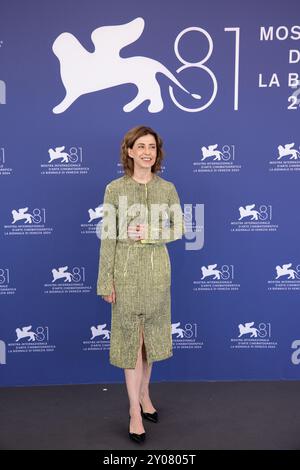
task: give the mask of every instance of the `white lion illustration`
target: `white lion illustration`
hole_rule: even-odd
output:
[[[220,150],[216,150],[218,145],[219,144],[213,144],[215,145],[210,145],[207,147],[204,146],[201,148],[202,152],[202,157],[201,161],[205,160],[205,159],[210,157],[214,157],[213,160],[217,160],[220,161],[222,156],[224,156],[224,155]]]
[[[68,163],[69,159],[69,154],[63,151],[65,148],[65,146],[60,146],[62,147],[56,147],[54,151],[51,147],[48,151],[50,158],[51,159],[47,162],[50,163],[54,160],[62,158],[62,163],[64,162]]]
[[[16,342],[17,342],[21,339],[29,337],[28,341],[31,342],[35,342],[36,334],[37,333],[29,331],[32,327],[31,325],[26,327],[20,328],[18,328],[15,330],[17,335],[17,339]]]
[[[288,144],[285,144],[285,146],[279,145],[278,147],[279,155],[277,158],[278,160],[286,156],[290,156],[291,161],[292,160],[298,160],[296,159],[300,158],[300,154],[298,150],[292,148],[295,144],[296,143],[292,143]]]
[[[217,266],[217,264],[213,264],[215,265],[202,266],[201,269],[202,273],[202,277],[201,280],[209,276],[214,276],[213,280],[214,279],[216,279],[220,280],[222,273],[220,270],[215,269]]]
[[[180,326],[180,322],[173,324],[172,322],[172,331],[171,333],[172,335],[175,334],[177,335],[177,338],[183,338],[184,336],[184,330],[181,328],[177,328]]]
[[[254,323],[255,322],[244,323],[246,325],[240,324],[238,326],[240,333],[238,337],[240,337],[246,334],[251,334],[250,338],[251,337],[257,337],[259,331],[257,328],[253,327]]]
[[[244,207],[239,207],[240,217],[238,220],[241,220],[246,217],[250,216],[252,217],[251,220],[258,220],[258,218],[260,214],[257,210],[253,210],[253,209],[255,206],[255,204],[251,204],[253,205],[248,205]]]
[[[293,279],[298,278],[298,274],[297,273],[294,269],[290,269],[292,265],[292,263],[288,263],[290,264],[285,264],[281,266],[276,266],[276,272],[277,274],[276,279],[277,279],[282,276],[288,275],[288,279]]]
[[[152,113],[160,112],[164,106],[161,94],[160,86],[156,78],[156,73],[162,73],[186,93],[190,93],[164,65],[157,61],[144,56],[126,57],[119,56],[121,49],[137,40],[143,32],[145,23],[143,18],[139,17],[128,23],[120,25],[98,27],[92,32],[91,39],[94,45],[94,51],[90,52],[84,48],[75,36],[65,31],[55,39],[52,48],[60,63],[60,70],[62,82],[66,90],[66,95],[62,102],[53,108],[53,113],[61,113],[68,109],[81,95],[106,89],[124,84],[134,84],[138,90],[137,96],[122,109],[126,112],[131,112],[142,103],[149,100],[148,111]],[[202,99],[198,94],[190,94],[196,99]]]

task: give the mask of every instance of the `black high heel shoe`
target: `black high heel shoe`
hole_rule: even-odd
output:
[[[133,441],[140,444],[144,442],[146,437],[146,433],[145,432],[141,434],[131,433],[130,432],[130,421],[131,417],[129,415],[129,423],[128,430],[129,438]]]
[[[143,417],[144,418],[154,423],[157,423],[158,421],[158,414],[156,410],[154,413],[144,413],[142,407],[141,403],[140,405],[141,409],[141,413]]]

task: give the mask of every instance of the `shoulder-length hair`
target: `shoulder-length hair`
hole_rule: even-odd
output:
[[[164,155],[163,146],[163,142],[160,136],[154,130],[149,127],[143,126],[137,126],[127,132],[123,139],[121,146],[121,161],[123,165],[124,170],[126,175],[132,176],[134,171],[134,162],[132,158],[128,154],[128,148],[132,149],[133,146],[136,140],[143,136],[150,134],[155,138],[157,150],[157,156],[155,162],[151,168],[151,172],[155,173],[161,170],[161,163],[163,159]]]

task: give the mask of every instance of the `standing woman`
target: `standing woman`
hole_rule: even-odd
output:
[[[124,369],[130,408],[129,438],[139,443],[145,441],[145,431],[142,418],[154,422],[158,422],[158,414],[152,403],[149,392],[149,385],[153,362],[163,360],[172,356],[171,309],[170,289],[171,281],[171,265],[166,243],[182,238],[184,231],[184,219],[175,185],[157,175],[160,170],[163,157],[162,141],[158,134],[149,127],[139,126],[130,130],[124,137],[121,148],[121,159],[125,174],[109,183],[105,189],[103,210],[104,214],[102,226],[97,294],[112,305],[110,349],[110,364]]]

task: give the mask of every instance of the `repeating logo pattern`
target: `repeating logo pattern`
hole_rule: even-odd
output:
[[[163,30],[171,44],[170,55],[160,59],[145,48],[145,35],[154,33],[153,24],[146,18],[132,16],[132,21],[111,25],[99,25],[84,38],[75,30],[54,36],[49,51],[53,61],[53,84],[57,84],[57,95],[45,110],[52,125],[43,129],[43,140],[38,139],[35,128],[31,143],[22,137],[19,146],[4,132],[9,123],[12,102],[16,99],[5,70],[1,68],[0,87],[0,109],[4,116],[0,144],[0,170],[2,202],[0,212],[4,251],[0,269],[0,295],[6,302],[0,322],[12,321],[14,302],[25,293],[34,303],[37,295],[46,301],[46,313],[37,305],[40,321],[23,311],[21,320],[0,334],[0,365],[10,363],[10,354],[48,353],[56,351],[58,339],[64,336],[66,305],[74,294],[96,296],[95,288],[98,250],[92,262],[86,255],[82,266],[82,247],[98,246],[103,216],[104,182],[124,174],[123,168],[109,148],[87,144],[82,135],[77,138],[69,124],[92,118],[81,112],[91,95],[99,102],[99,135],[109,142],[116,139],[114,128],[115,115],[107,105],[109,98],[121,116],[129,112],[133,119],[159,112],[162,125],[174,138],[169,167],[163,165],[162,176],[175,169],[178,179],[182,178],[187,203],[183,204],[186,229],[183,247],[187,266],[179,266],[180,287],[188,297],[191,288],[192,300],[190,310],[182,312],[174,305],[175,319],[172,324],[172,345],[182,357],[185,350],[197,350],[203,357],[214,344],[214,335],[221,335],[224,349],[230,350],[233,358],[247,349],[251,357],[251,350],[268,355],[284,342],[286,360],[294,371],[300,363],[300,340],[291,336],[287,326],[268,316],[258,313],[260,297],[249,291],[251,281],[262,288],[262,294],[273,307],[274,298],[295,299],[300,289],[300,265],[292,252],[297,246],[289,246],[287,234],[292,234],[298,228],[295,174],[284,174],[300,171],[300,142],[291,118],[287,127],[282,119],[267,142],[265,135],[239,135],[239,111],[248,112],[239,100],[242,83],[238,60],[246,53],[240,40],[240,27],[223,27],[225,52],[222,67],[214,67],[218,42],[210,30],[199,26],[186,27],[171,37]],[[267,109],[263,100],[272,96],[274,106],[298,118],[300,85],[298,74],[286,65],[286,76],[276,72],[257,73],[255,87],[261,91],[261,102],[255,104],[258,113]],[[84,326],[78,336],[69,335],[68,342],[74,342],[80,352],[108,352],[110,343],[109,306],[101,303],[101,316],[95,319],[93,307],[81,316],[74,314],[74,323]],[[300,26],[257,27],[259,42],[274,48],[292,44],[285,61],[294,67],[300,63],[300,51],[293,46],[300,38]],[[226,95],[232,115],[220,113],[220,123],[210,120],[222,99]],[[207,132],[188,125],[193,113],[203,116],[208,117]],[[48,295],[55,295],[53,304],[57,305],[61,297],[63,307],[54,330],[46,319],[57,314]],[[233,313],[243,295],[254,308],[249,312]],[[209,308],[215,299],[229,303],[225,310]],[[169,111],[179,117],[178,128],[169,126]],[[3,52],[7,45],[0,38],[0,60],[2,65]],[[101,128],[103,121],[108,119],[112,134]],[[245,257],[237,258],[241,243],[245,243]],[[209,332],[202,325],[209,314],[211,318]],[[210,236],[204,245],[204,229],[208,226]],[[192,45],[192,59],[185,45],[189,39]],[[282,222],[285,210],[289,215],[288,226]],[[71,247],[74,251],[62,257],[60,249],[67,250]],[[180,131],[181,122],[185,122],[186,138]],[[266,260],[261,262],[259,255],[266,248]],[[222,82],[229,73],[234,81]],[[280,104],[277,100],[277,90],[282,92]],[[283,85],[288,84],[288,91],[284,97]],[[28,254],[28,264],[24,263],[23,253]],[[186,167],[191,178],[184,180]],[[132,52],[133,47],[140,48],[138,53]],[[233,125],[227,126],[228,115]],[[110,163],[114,174],[109,176]],[[273,124],[266,121],[265,125],[271,128]],[[36,235],[36,250],[32,244]],[[93,45],[89,50],[89,38]]]
[[[34,207],[12,208],[11,211],[10,223],[4,226],[4,236],[34,236],[38,235],[43,236],[47,235],[52,235],[53,227],[47,226],[47,212],[46,208],[41,208],[32,206]]]
[[[53,295],[72,294],[88,294],[92,292],[92,286],[87,284],[86,279],[86,269],[83,265],[82,267],[76,266],[71,267],[67,266],[59,266],[51,269],[51,283],[44,283],[44,293]]]
[[[251,204],[246,204],[238,208],[238,215],[237,220],[231,222],[231,232],[275,232],[279,229],[279,224],[272,223],[273,217],[273,206],[270,204],[259,204],[253,203]]]
[[[269,291],[286,292],[298,292],[300,289],[300,265],[294,265],[290,262],[291,263],[286,263],[281,265],[277,265],[274,270],[274,278],[267,281]]]
[[[200,155],[200,160],[194,161],[193,164],[193,174],[200,173],[239,173],[243,166],[237,162],[238,156],[236,150],[236,146],[233,144],[210,144],[208,145],[202,145]]]
[[[296,147],[296,142],[291,143],[279,144],[276,151],[275,158],[271,158],[269,162],[269,171],[274,172],[291,172],[300,171],[300,146]]]
[[[172,337],[173,349],[180,350],[200,350],[204,348],[204,338],[201,336],[199,324],[196,322],[192,323],[188,323],[182,324],[181,322],[172,323]]]
[[[270,322],[261,322],[257,324],[253,321],[242,323],[237,325],[236,331],[236,335],[230,339],[230,348],[235,350],[240,349],[249,349],[260,350],[264,349],[273,350],[277,349],[278,345],[276,339],[273,339],[271,332],[272,328]]]
[[[40,165],[41,169],[41,175],[52,176],[69,176],[88,175],[91,169],[87,166],[84,166],[84,160],[85,156],[83,146],[68,146],[68,149],[64,144],[63,146],[55,147],[54,148],[50,147],[48,150],[48,156],[45,151],[45,157]],[[45,163],[45,158],[47,158],[47,162]]]
[[[234,265],[225,264],[218,266],[217,262],[214,264],[210,264],[206,266],[205,265],[201,266],[201,278],[193,281],[193,292],[215,292],[217,291],[225,293],[226,292],[234,292],[240,290],[240,284],[235,281],[235,275],[236,270]]]
[[[0,296],[3,295],[15,295],[17,291],[17,288],[13,286],[13,282],[12,277],[13,277],[11,268],[5,267],[0,267]]]
[[[14,332],[11,332],[10,340],[8,341],[7,348],[7,354],[16,353],[21,353],[25,354],[32,353],[53,353],[56,348],[56,344],[51,344],[50,339],[50,328],[47,326],[38,326],[34,327],[33,325],[21,325],[16,328]]]

